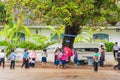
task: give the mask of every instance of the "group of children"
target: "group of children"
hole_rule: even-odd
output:
[[[66,67],[66,65],[69,61],[69,57],[71,57],[67,54],[69,53],[60,48],[57,48],[54,53],[54,62],[55,68],[60,68],[65,69]],[[45,67],[45,65],[47,61],[47,53],[46,49],[44,50],[43,51],[43,52],[41,56],[42,56],[42,61],[41,59],[42,63],[42,67]],[[74,56],[75,54],[74,59],[74,63],[77,64],[78,60],[78,54],[76,48],[74,51]]]
[[[28,50],[26,48],[23,53],[23,64],[22,62],[21,69],[25,64],[25,68],[34,67],[35,66],[36,54],[34,50],[31,50],[33,51],[29,54]],[[15,67],[16,57],[17,57],[15,52],[14,49],[12,49],[10,55],[9,54],[8,59],[10,62],[10,69],[15,69]],[[6,53],[5,55],[3,48],[0,53],[0,67],[2,65],[3,68],[5,68],[5,63]]]
[[[60,65],[62,65],[62,68],[65,69],[66,67],[67,62],[68,60],[68,56],[66,52],[65,54],[65,51],[59,48],[57,48],[54,53],[54,62],[55,68],[60,68]]]
[[[23,53],[23,62],[21,68],[25,65],[25,67],[26,69],[30,67],[34,67],[35,65],[36,58],[36,54],[35,50],[32,50],[30,54],[29,55],[28,49],[25,49]]]
[[[68,52],[67,54],[63,49],[57,48],[54,53],[54,62],[55,68],[60,68],[60,65],[64,70],[66,67],[66,65],[69,60]],[[29,54],[28,50],[26,48],[23,53],[23,62],[21,66],[21,69],[25,64],[25,67],[26,69],[30,67],[34,67],[35,66],[36,58],[36,54],[35,50],[31,50],[33,51]],[[99,62],[101,67],[105,66],[104,65],[105,57],[105,50],[103,45],[101,45],[101,48],[100,53],[101,53],[100,55],[96,49],[95,52],[93,55],[93,61],[94,71],[98,71],[98,66]],[[11,53],[8,58],[11,62],[10,63],[10,69],[15,69],[15,65],[16,55],[14,51],[15,50],[11,50]],[[42,54],[41,55],[42,59],[41,57],[42,67],[45,67],[45,65],[47,61],[47,55],[48,57],[47,52],[47,51],[48,50],[44,49]],[[4,50],[1,50],[0,57],[0,66],[2,62],[3,64],[3,69],[4,67],[5,59],[5,55]],[[78,61],[78,52],[75,48],[73,52],[74,56],[74,60],[73,60],[76,65]]]

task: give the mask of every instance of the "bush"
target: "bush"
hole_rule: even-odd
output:
[[[106,50],[107,52],[111,52],[114,45],[114,43],[112,42],[105,42],[104,45],[105,43]]]

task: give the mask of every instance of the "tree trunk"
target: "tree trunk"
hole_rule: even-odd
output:
[[[72,26],[66,26],[65,29],[63,41],[62,46],[63,47],[68,46],[66,47],[73,48],[73,46],[74,40],[77,35],[79,31],[80,30],[79,25],[75,25],[77,26],[74,25]]]

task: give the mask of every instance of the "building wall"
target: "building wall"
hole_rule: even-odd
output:
[[[104,30],[100,32],[95,32],[98,33],[104,33],[109,35],[109,42],[116,42],[120,43],[120,31],[118,32],[117,33],[115,29],[110,29],[108,30]],[[119,45],[120,47],[120,44]]]
[[[49,29],[45,28],[40,28],[34,29],[36,28],[32,28],[30,29],[31,33],[31,37],[30,40],[31,40],[33,35],[35,34],[39,34],[47,37],[50,37],[50,34],[53,32]],[[26,40],[29,38],[25,37],[25,41]]]
[[[98,33],[102,33],[110,35],[109,36],[109,42],[116,42],[116,41],[120,43],[120,36],[119,38],[120,34],[120,31],[118,32],[117,33],[115,29],[106,29],[108,30],[103,30],[99,32],[94,33],[94,34]],[[41,28],[37,29],[38,30],[38,34],[45,35],[43,36],[49,37],[50,37],[50,36],[52,32],[50,29],[46,28]],[[36,34],[36,29],[33,29],[34,28],[30,29],[31,33],[32,34]],[[80,34],[86,38],[88,38],[88,35],[86,34]],[[26,39],[27,39],[27,38],[26,37]]]
[[[32,26],[34,27],[29,27],[31,32],[31,37],[32,37],[33,34],[39,34],[43,35],[47,37],[51,37],[50,36],[53,31],[52,31],[48,28],[44,26]],[[103,30],[100,32],[95,32],[98,33],[104,33],[109,35],[109,42],[116,42],[116,41],[120,43],[120,36],[119,38],[120,34],[120,31],[116,32],[116,30],[114,27],[113,29],[109,29]],[[86,38],[88,38],[88,35],[84,34],[80,34]],[[0,40],[4,40],[4,37],[0,35],[1,39],[0,37]],[[0,26],[0,30],[3,29],[3,26]],[[29,38],[25,37],[25,41],[26,40]],[[31,39],[30,37],[30,41]]]

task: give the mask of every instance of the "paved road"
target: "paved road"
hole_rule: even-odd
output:
[[[22,68],[18,67],[14,70],[10,70],[9,67],[7,67],[4,69],[0,68],[0,80],[120,80],[119,75],[120,77],[120,71],[114,70],[100,70],[97,72],[92,71],[94,70],[86,69],[58,69],[42,68],[37,68],[23,69],[25,68],[21,69]]]

